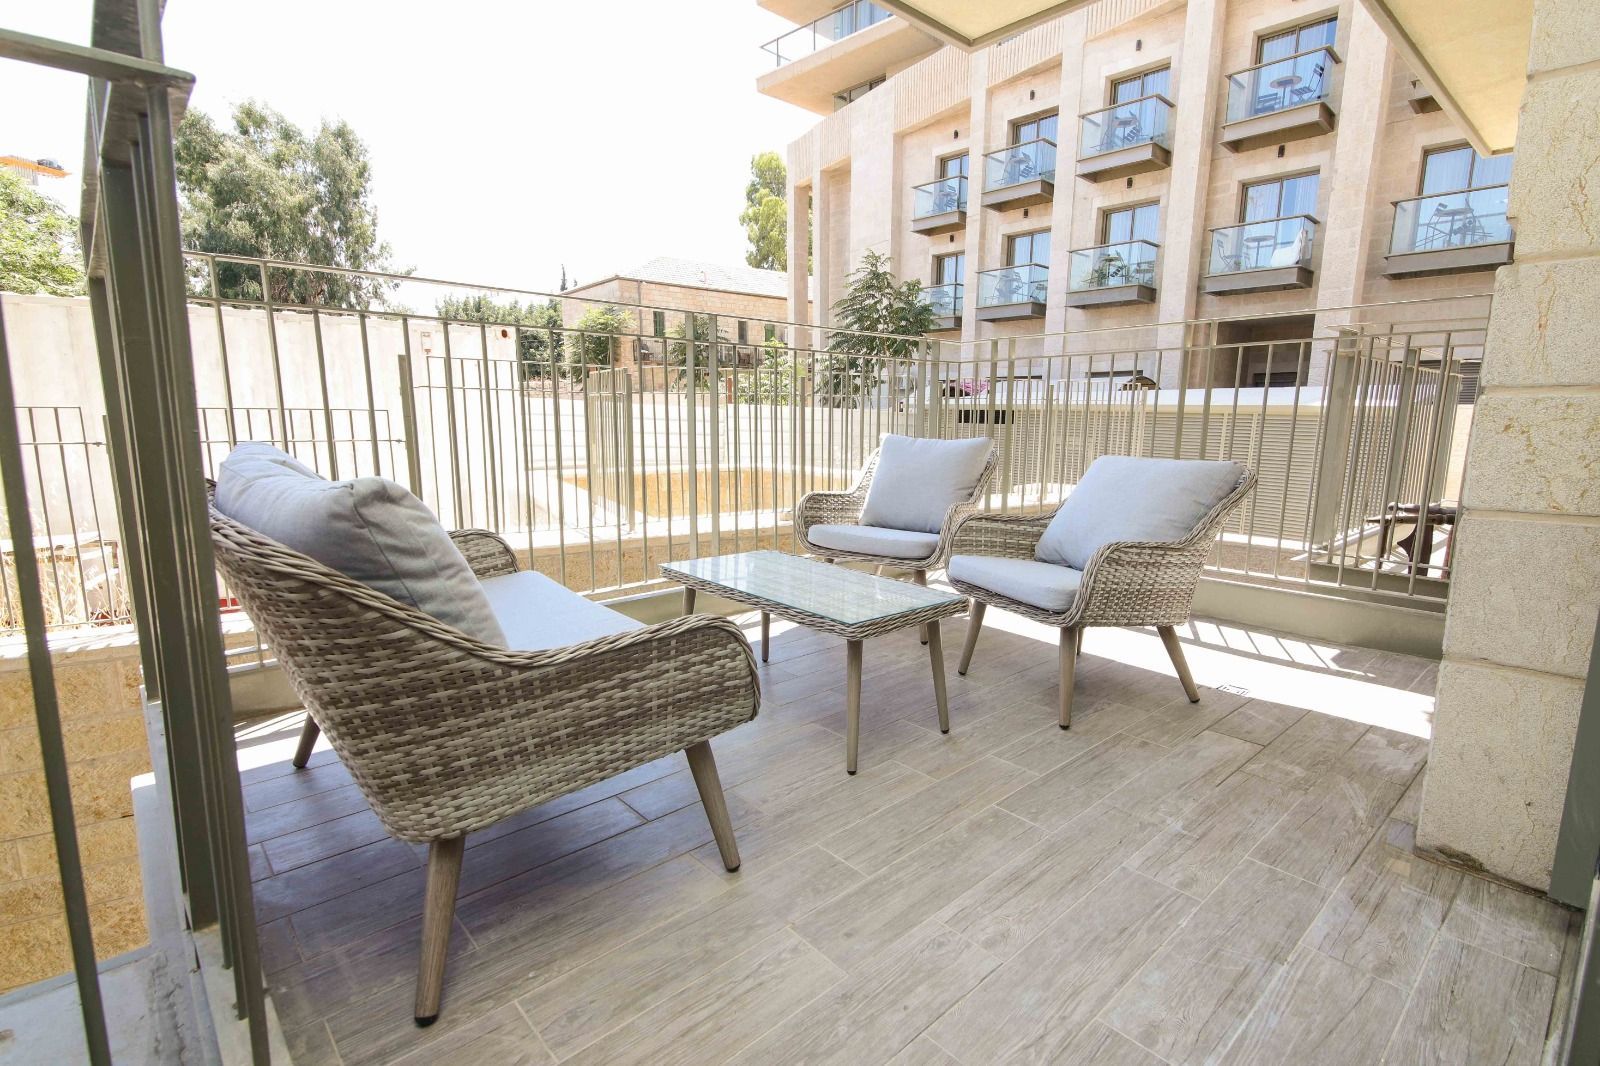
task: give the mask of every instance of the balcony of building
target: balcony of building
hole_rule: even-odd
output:
[[[965,228],[968,197],[968,179],[963,175],[942,178],[913,188],[912,231],[930,236],[947,234]]]
[[[1112,180],[1168,168],[1171,163],[1170,133],[1174,106],[1165,96],[1155,94],[1089,113],[1081,116],[1077,166],[1077,176],[1093,182]]]
[[[1507,215],[1508,185],[1496,185],[1397,201],[1389,250],[1385,257],[1384,273],[1390,277],[1413,277],[1493,270],[1512,261],[1515,238]]]
[[[964,283],[952,282],[923,287],[920,296],[923,303],[933,310],[935,316],[933,329],[937,331],[957,330],[961,327],[964,304]]]
[[[1047,138],[1038,138],[988,153],[984,156],[983,179],[983,206],[1000,210],[1012,210],[1047,203],[1052,200],[1056,169],[1056,144]]]
[[[1069,251],[1069,278],[1064,306],[1082,308],[1154,303],[1156,295],[1156,260],[1159,246],[1146,240],[1135,240]]]
[[[1311,216],[1299,215],[1244,223],[1213,229],[1206,274],[1202,280],[1202,292],[1213,295],[1263,292],[1310,287],[1313,283],[1312,255],[1317,223]]]
[[[757,78],[757,91],[822,115],[834,112],[838,107],[837,95],[898,70],[938,49],[938,43],[922,30],[869,0],[855,0],[761,45],[774,68]]]
[[[978,273],[979,291],[976,315],[979,321],[1003,321],[1043,318],[1048,298],[1048,266],[1030,263],[1015,265]]]
[[[1231,151],[1243,151],[1326,134],[1334,129],[1335,115],[1329,104],[1335,66],[1341,61],[1332,48],[1322,47],[1245,69],[1227,77],[1225,118],[1221,131],[1221,143]]]

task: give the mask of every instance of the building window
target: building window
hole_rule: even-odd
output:
[[[1006,237],[1006,262],[1008,266],[1018,266],[1032,264],[1043,266],[1049,266],[1051,234],[1048,229]]]
[[[1275,219],[1301,215],[1315,215],[1319,178],[1317,172],[1245,184],[1241,207],[1240,222],[1249,222]]]
[[[1327,18],[1260,38],[1257,47],[1257,61],[1262,64],[1324,47],[1332,47],[1336,38],[1337,18]]]
[[[736,332],[738,344],[748,344],[748,321],[740,319],[737,323]]]
[[[1129,102],[1153,95],[1169,96],[1170,80],[1170,67],[1165,67],[1137,75],[1115,80],[1111,84],[1110,103],[1114,105]]]
[[[1120,208],[1105,211],[1102,217],[1102,243],[1111,244],[1139,240],[1159,243],[1160,227],[1160,212],[1159,203],[1149,203],[1130,207]]]
[[[765,323],[763,329],[763,337],[764,343],[770,343],[776,340],[778,336],[778,330],[776,324],[772,323]]]
[[[957,155],[944,157],[939,161],[938,176],[941,179],[956,177],[967,177],[969,173],[969,154],[964,152]]]
[[[965,252],[953,253],[934,257],[932,284],[936,286],[963,283],[965,268]]]
[[[1014,123],[1012,129],[1011,145],[1018,145],[1040,139],[1057,142],[1058,114],[1050,114]]]
[[[652,312],[652,331],[654,336],[663,338],[666,334],[666,316],[664,311],[657,310]]]
[[[881,75],[867,81],[834,94],[833,99],[835,110],[839,110],[865,95],[885,82],[887,76]]]
[[[1514,156],[1509,154],[1487,157],[1477,154],[1471,147],[1463,145],[1449,148],[1431,150],[1424,153],[1420,192],[1423,196],[1509,184]]]

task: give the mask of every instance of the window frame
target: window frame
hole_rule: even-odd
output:
[[[1037,140],[1048,140],[1059,147],[1060,115],[1059,109],[1047,109],[1030,115],[1011,120],[1008,131],[1009,135],[1007,147],[1015,147]],[[1031,137],[1019,138],[1020,129],[1029,125],[1037,125],[1047,119],[1056,119],[1055,135],[1048,137],[1038,131]]]
[[[1429,147],[1425,147],[1422,151],[1416,183],[1416,193],[1417,197],[1432,196],[1441,196],[1468,192],[1482,188],[1490,188],[1503,184],[1509,184],[1509,174],[1505,182],[1496,182],[1486,185],[1477,185],[1476,172],[1479,161],[1490,157],[1481,156],[1466,140]],[[1468,185],[1462,188],[1438,190],[1431,192],[1426,191],[1425,186],[1429,156],[1455,152],[1464,150],[1472,153],[1472,161],[1468,171]],[[1505,153],[1509,155],[1514,157],[1514,153]]]
[[[1120,106],[1116,96],[1118,87],[1137,80],[1143,89],[1143,81],[1151,75],[1164,71],[1168,74],[1168,93],[1157,94],[1144,91],[1132,99],[1137,100],[1153,95],[1162,95],[1170,97],[1172,62],[1169,60],[1159,65],[1128,73],[1108,79],[1105,97],[1105,106],[1110,107]]]
[[[949,284],[964,284],[966,251],[962,250],[952,252],[936,253],[932,258],[930,277],[932,286],[939,286]],[[944,262],[957,259],[961,260],[958,276],[952,280],[944,280],[941,269]]]
[[[1153,207],[1157,209],[1157,229],[1160,230],[1161,224],[1160,212],[1161,204],[1160,197],[1104,207],[1100,210],[1097,231],[1097,241],[1102,246],[1115,243],[1109,236],[1110,222],[1113,215],[1124,212],[1132,213],[1142,208]],[[1127,240],[1132,241],[1146,239],[1130,236]],[[1160,241],[1150,241],[1150,243],[1159,245]]]
[[[1040,263],[1036,258],[1030,258],[1024,262],[1013,261],[1012,251],[1017,241],[1026,237],[1030,243],[1030,256],[1032,252],[1032,242],[1039,234],[1052,235],[1051,227],[1047,226],[1005,235],[1003,241],[1003,256],[1006,261],[1002,268],[1009,268],[1027,265],[1036,265],[1048,268],[1049,263]]]
[[[1269,221],[1270,219],[1249,219],[1245,217],[1249,196],[1249,190],[1253,187],[1275,183],[1279,185],[1278,208],[1279,213],[1271,218],[1296,217],[1282,215],[1282,183],[1286,181],[1309,176],[1318,176],[1317,198],[1319,202],[1323,189],[1320,182],[1320,168],[1313,167],[1276,175],[1240,180],[1238,199],[1233,225],[1242,225],[1252,222]],[[1320,224],[1320,217],[1312,212],[1299,213],[1311,218]]]
[[[955,177],[970,177],[970,170],[971,154],[969,150],[964,149],[958,152],[954,152],[937,157],[935,169],[936,173],[936,180],[945,180]],[[963,160],[964,163],[959,174],[946,173],[946,165],[957,160]]]
[[[1257,32],[1252,49],[1253,63],[1257,66],[1280,61],[1290,56],[1299,55],[1313,49],[1300,48],[1300,36],[1306,29],[1332,22],[1334,26],[1331,42],[1313,47],[1333,49],[1337,39],[1339,18],[1338,12],[1334,11],[1264,31]],[[1264,48],[1269,41],[1281,38],[1291,33],[1295,35],[1295,48],[1285,55],[1272,59],[1266,59],[1263,55]]]

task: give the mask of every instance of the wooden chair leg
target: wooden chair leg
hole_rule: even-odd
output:
[[[927,570],[919,568],[913,571],[913,579],[915,583],[926,588],[927,582]],[[920,643],[925,646],[929,644],[929,628],[926,624],[920,627]]]
[[[702,741],[684,749],[690,768],[724,865],[730,872],[738,870],[741,863],[728,810],[709,741]]]
[[[1172,626],[1158,626],[1157,630],[1164,644],[1186,694],[1191,703],[1199,702],[1200,696],[1185,658],[1181,644]]]
[[[962,654],[957,673],[963,677],[967,674],[982,625],[987,605],[981,601],[973,600],[970,602],[968,627]]]
[[[682,591],[683,601],[683,615],[690,615],[694,613],[696,601],[696,594],[697,590],[691,587],[685,586]]]
[[[466,840],[465,835],[431,842],[428,859],[420,957],[414,1016],[415,1023],[420,1027],[430,1026],[439,1016],[448,948]]]
[[[1059,727],[1065,730],[1070,728],[1077,655],[1079,627],[1063,627],[1060,634],[1059,655]]]
[[[320,729],[311,715],[307,713],[296,751],[291,764],[297,769],[303,768],[307,765],[316,742],[320,734]]]
[[[760,618],[761,660],[764,664],[769,661],[770,628],[770,613],[766,611],[761,611]]]

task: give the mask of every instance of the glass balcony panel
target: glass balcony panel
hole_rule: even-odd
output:
[[[1497,185],[1404,200],[1396,202],[1390,254],[1401,254],[1512,241],[1512,232],[1507,216],[1508,185]]]
[[[1170,149],[1169,134],[1173,104],[1162,95],[1150,95],[1087,114],[1080,119],[1080,144],[1078,156],[1083,159],[1146,143],[1154,143]]]
[[[934,313],[940,317],[956,317],[962,315],[964,299],[964,284],[957,282],[923,287],[920,296],[923,303],[933,309]]]
[[[1070,256],[1069,288],[1072,292],[1134,284],[1154,286],[1157,246],[1149,241],[1137,240],[1071,251]]]
[[[1309,266],[1317,221],[1309,216],[1300,215],[1245,223],[1213,230],[1207,274],[1216,275],[1293,266]]]
[[[966,176],[952,176],[914,187],[915,196],[913,218],[923,218],[966,209],[968,184]]]
[[[1254,67],[1229,76],[1226,122],[1235,122],[1324,99],[1328,93],[1332,68],[1337,59],[1331,49],[1319,48]]]
[[[855,0],[850,3],[808,24],[786,33],[763,45],[762,49],[774,57],[777,67],[812,54],[846,37],[892,17],[892,13],[869,0]]]
[[[1053,182],[1055,178],[1056,158],[1056,144],[1051,140],[1040,138],[985,154],[985,190],[990,191],[1041,179]]]
[[[982,272],[978,275],[980,288],[978,306],[984,307],[1033,302],[1042,304],[1047,301],[1048,267],[1038,264],[1021,264]]]

